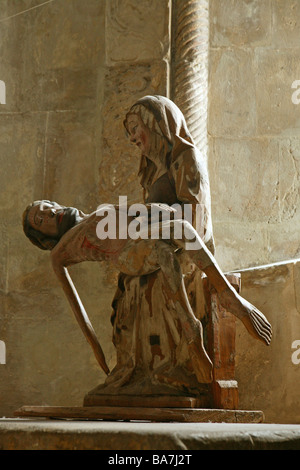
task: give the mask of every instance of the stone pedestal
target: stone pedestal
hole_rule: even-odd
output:
[[[264,415],[262,411],[256,411],[238,410],[238,385],[235,379],[235,317],[221,307],[215,290],[210,284],[205,277],[203,283],[207,312],[207,324],[204,326],[208,352],[214,365],[213,374],[213,381],[202,401],[201,397],[185,396],[154,395],[108,395],[90,392],[85,396],[82,407],[48,406],[25,406],[16,411],[15,415],[21,417],[38,417],[64,419],[106,420],[119,420],[124,421],[139,420],[159,422],[212,422],[219,423],[223,422],[232,423],[259,423],[264,421]],[[230,283],[239,291],[240,287],[240,273],[226,275]]]
[[[213,363],[213,380],[211,384],[199,384],[197,396],[188,392],[184,393],[172,392],[172,388],[165,390],[149,384],[147,393],[144,385],[147,380],[147,370],[143,371],[145,375],[144,381],[140,379],[141,387],[134,392],[129,387],[127,392],[124,386],[108,394],[101,385],[90,391],[84,398],[83,405],[95,407],[127,407],[184,408],[223,409],[234,410],[238,409],[238,385],[235,379],[235,336],[236,326],[235,317],[220,305],[216,291],[205,276],[201,281],[204,295],[205,313],[202,318],[206,349]],[[225,275],[236,291],[240,291],[240,273]],[[196,301],[195,308],[199,311],[199,306]]]

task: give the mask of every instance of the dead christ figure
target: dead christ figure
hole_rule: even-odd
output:
[[[51,249],[51,259],[53,268],[66,295],[77,320],[92,348],[99,363],[105,372],[110,373],[102,350],[67,269],[71,265],[85,261],[107,261],[113,263],[120,272],[130,276],[140,276],[161,270],[167,282],[170,297],[178,313],[194,371],[200,383],[209,383],[212,379],[212,364],[204,348],[201,322],[197,320],[190,306],[186,293],[178,256],[178,252],[184,252],[200,270],[204,272],[216,290],[223,307],[241,320],[251,335],[269,345],[272,334],[271,326],[263,314],[235,291],[221,271],[216,261],[191,224],[183,219],[166,220],[159,224],[170,229],[170,239],[160,239],[141,238],[134,240],[130,238],[100,239],[97,235],[97,224],[105,217],[96,211],[88,215],[74,208],[66,207],[50,201],[36,201],[25,210],[23,217],[24,232],[33,243],[42,249]],[[106,213],[118,211],[122,210],[121,206],[108,205]],[[191,240],[195,241],[192,249],[185,249]],[[124,232],[124,227],[116,226],[116,233]],[[134,218],[126,214],[128,226]],[[165,210],[171,212],[166,205]],[[180,232],[183,237],[177,237]],[[120,218],[116,217],[117,224]]]

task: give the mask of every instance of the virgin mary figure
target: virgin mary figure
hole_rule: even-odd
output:
[[[133,277],[120,274],[117,291],[112,302],[113,312],[111,319],[113,327],[113,340],[117,355],[116,365],[103,384],[89,393],[93,395],[162,396],[193,396],[198,397],[207,393],[209,379],[200,384],[195,372],[186,340],[183,331],[183,324],[161,272],[158,271],[149,275]],[[210,251],[214,253],[209,177],[204,159],[194,142],[182,113],[172,101],[162,96],[145,96],[134,104],[127,113],[124,122],[126,132],[132,142],[141,149],[141,158],[138,174],[143,191],[145,203],[161,203],[182,209],[188,208],[188,217]],[[181,268],[184,274],[184,281],[188,297],[195,316],[202,322],[204,329],[201,333],[205,348],[205,304],[201,279],[202,274],[183,258]],[[210,370],[205,376],[210,377]]]

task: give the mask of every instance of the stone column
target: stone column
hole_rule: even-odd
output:
[[[197,146],[202,153],[206,163],[208,140],[207,136],[208,78],[209,24],[209,0],[173,0],[172,7],[172,63],[171,88],[172,98],[184,114],[189,129]],[[204,327],[204,336],[206,340],[206,348],[214,366],[213,373],[213,380],[209,394],[213,408],[235,409],[238,407],[238,386],[234,376],[235,370],[233,358],[235,354],[235,319],[224,311],[218,303],[216,295],[205,279],[203,280],[200,273],[196,270],[195,277],[190,279],[186,276],[186,285],[195,314],[201,320]],[[201,285],[204,290],[205,306],[200,296],[195,294],[201,292]]]
[[[182,111],[186,119],[189,128],[198,147],[203,153],[206,159],[207,149],[207,101],[208,79],[208,60],[209,38],[209,0],[173,0],[172,5],[172,44],[171,97]]]

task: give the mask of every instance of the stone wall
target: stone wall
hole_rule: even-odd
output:
[[[300,2],[292,0],[210,0],[210,52],[208,128],[209,132],[209,164],[212,187],[213,220],[217,249],[217,258],[224,270],[237,269],[299,257],[300,251],[299,235],[300,213],[299,185],[300,131],[300,106],[292,103],[293,82],[300,79]]]
[[[102,84],[104,79],[105,46],[104,35],[99,35],[99,28],[104,29],[104,3],[96,1],[53,2],[8,0],[1,2],[0,36],[1,78],[6,84],[6,105],[0,106],[1,210],[1,274],[0,279],[1,310],[0,339],[6,343],[6,364],[0,366],[0,414],[7,416],[22,403],[78,403],[84,390],[93,385],[101,374],[64,298],[50,267],[49,254],[38,250],[26,240],[22,230],[22,213],[26,206],[34,200],[44,198],[81,208],[88,213],[97,203],[99,154],[101,119]],[[110,299],[104,291],[101,303],[98,294],[103,274],[93,266],[82,266],[81,270],[75,270],[74,279],[84,296],[84,300],[93,320],[98,318]],[[101,328],[103,336],[110,336],[108,312],[104,313]]]
[[[170,40],[169,1],[91,0],[46,1],[40,0],[2,0],[0,10],[0,78],[6,85],[6,105],[0,105],[0,129],[1,188],[0,197],[1,227],[0,257],[1,261],[0,291],[1,301],[0,338],[6,348],[5,364],[0,364],[0,416],[10,416],[15,409],[24,404],[81,405],[85,394],[106,379],[77,324],[52,271],[48,254],[39,250],[28,242],[22,232],[21,221],[23,209],[35,199],[49,199],[90,212],[103,202],[118,202],[118,195],[128,195],[128,201],[140,200],[141,196],[136,180],[139,156],[126,139],[122,124],[124,113],[137,99],[146,94],[168,94],[168,67]],[[115,352],[111,342],[112,329],[110,324],[111,302],[115,291],[117,273],[105,266],[88,263],[71,268],[70,272],[104,350],[110,368],[115,364]]]
[[[130,203],[141,199],[136,177],[140,157],[126,139],[122,125],[124,111],[143,94],[170,94],[171,13],[169,0],[67,0],[2,0],[0,10],[0,78],[6,85],[6,104],[0,104],[0,158],[2,163],[0,202],[0,296],[1,300],[0,337],[2,351],[0,363],[0,416],[10,416],[17,407],[24,405],[81,405],[84,395],[105,378],[79,328],[50,268],[49,255],[30,245],[22,233],[21,218],[24,207],[34,199],[47,198],[91,212],[101,202],[118,202],[118,195],[127,195]],[[290,0],[271,1],[211,0],[209,94],[209,166],[212,188],[213,216],[218,260],[224,270],[233,270],[299,256],[297,228],[299,224],[299,107],[291,102],[293,80],[300,79],[299,60],[299,35],[300,5]],[[288,265],[282,278],[281,269],[256,287],[256,271],[242,273],[242,293],[265,311],[275,325],[275,343],[268,350],[254,342],[238,326],[237,373],[241,394],[241,407],[263,408],[269,420],[291,421],[296,395],[292,388],[299,378],[298,370],[290,361],[290,342],[298,339],[297,308],[287,301],[298,296],[293,283],[296,267]],[[115,289],[117,273],[105,266],[88,263],[72,267],[71,274],[105,352],[110,368],[116,362],[111,341],[110,306]],[[285,396],[289,414],[283,414],[280,407]],[[272,278],[276,291],[274,309],[272,305]],[[284,397],[281,385],[282,379],[287,381]],[[275,380],[276,368],[280,369],[279,380]],[[280,355],[282,343],[285,351],[283,360]]]
[[[272,323],[274,334],[270,348],[250,338],[241,323],[237,322],[236,356],[241,409],[263,409],[267,421],[300,423],[298,396],[300,377],[300,365],[292,363],[293,342],[300,340],[298,297],[299,287],[299,262],[287,262],[262,268],[258,266],[299,257],[300,249],[299,237],[300,215],[299,185],[300,139],[300,106],[292,102],[293,82],[300,79],[300,2],[289,0],[210,0],[210,47],[208,108],[209,166],[212,190],[213,223],[216,241],[216,257],[224,270],[239,270],[242,275],[242,295],[264,312]]]
[[[266,346],[252,338],[247,332],[241,322],[237,321],[236,350],[236,377],[239,387],[239,409],[260,410],[264,412],[266,422],[281,423],[300,423],[299,393],[300,381],[300,313],[299,304],[300,282],[300,261],[291,261],[260,267],[247,269],[241,272],[242,295],[264,313],[272,324],[273,336],[270,346]]]

